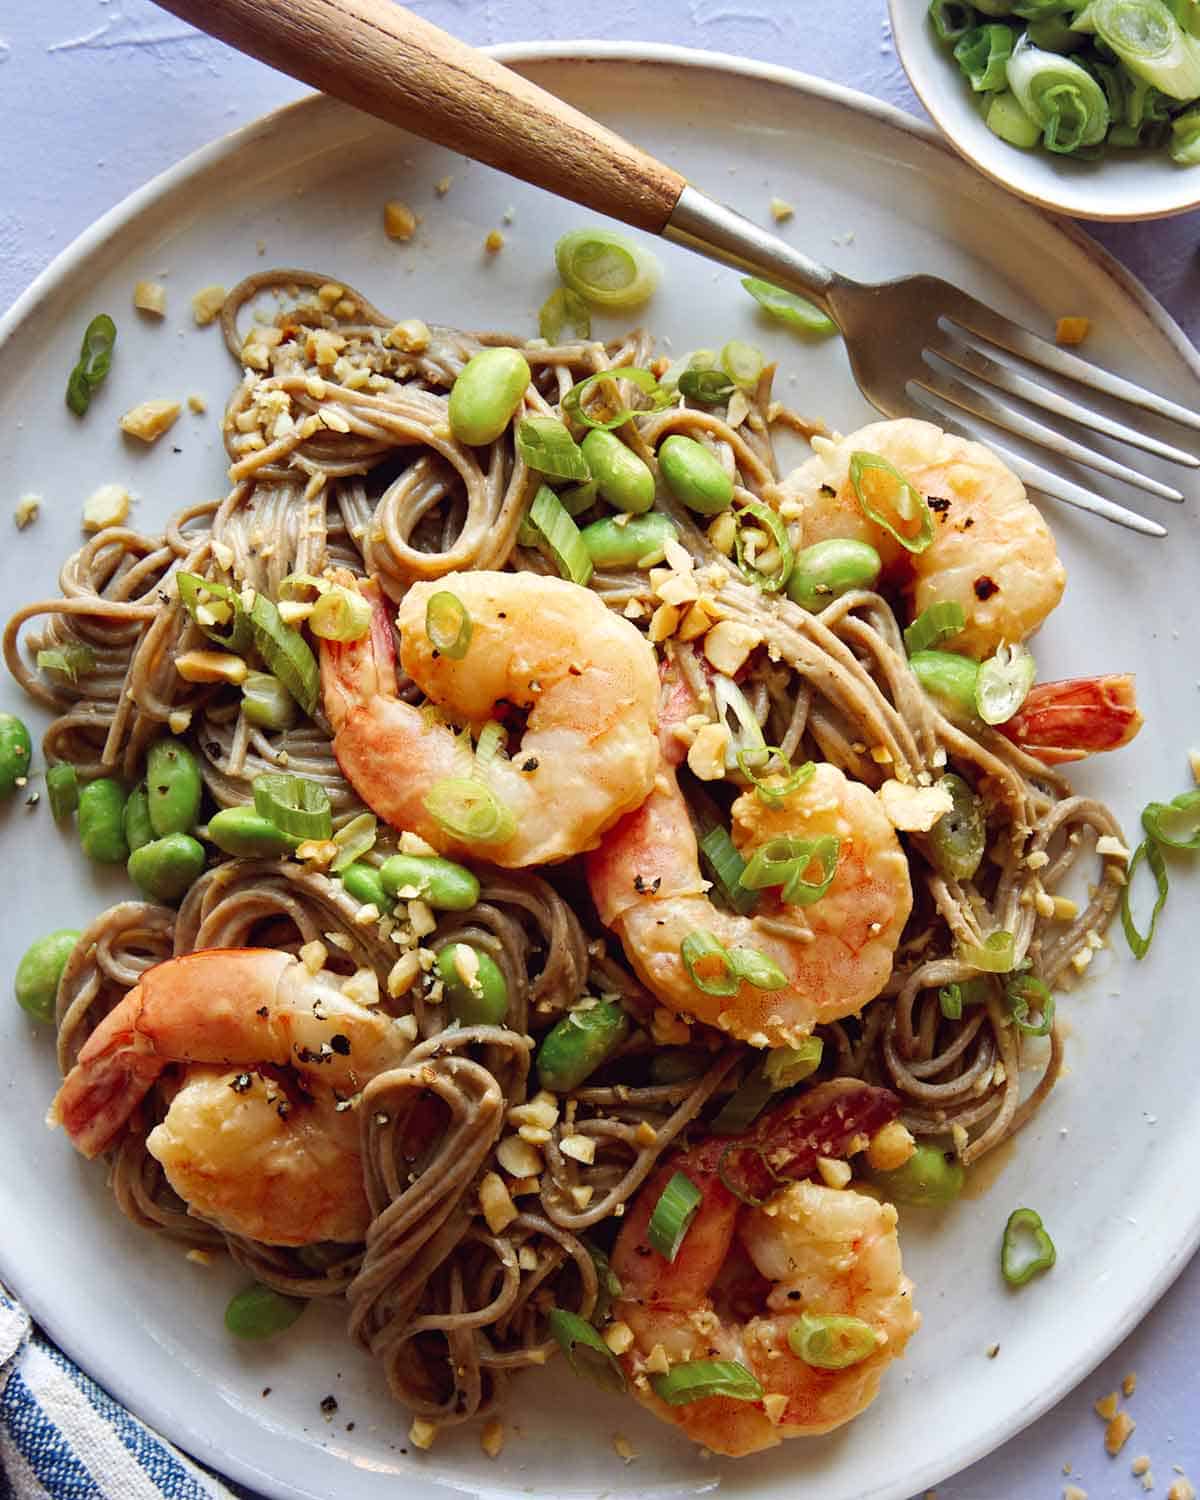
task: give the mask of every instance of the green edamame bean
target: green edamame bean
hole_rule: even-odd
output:
[[[505,431],[513,417],[531,380],[529,365],[519,351],[511,348],[488,348],[472,357],[455,380],[448,402],[448,417],[451,430],[456,439],[473,446],[483,445],[493,441]]]
[[[202,845],[187,833],[173,833],[144,844],[132,851],[127,862],[127,873],[139,890],[150,899],[171,903],[180,899],[204,870],[206,858]]]
[[[274,824],[259,815],[252,806],[247,804],[224,809],[210,819],[207,826],[207,838],[218,848],[234,857],[249,858],[275,858],[286,854],[298,846],[299,841],[278,829]]]
[[[931,1145],[918,1144],[909,1160],[900,1167],[889,1171],[874,1171],[871,1175],[889,1196],[901,1202],[922,1206],[937,1206],[953,1201],[960,1193],[965,1180],[965,1169],[957,1159]]]
[[[470,944],[451,942],[438,952],[436,962],[437,971],[444,984],[451,1015],[463,1025],[499,1025],[504,1021],[508,1006],[508,989],[502,972],[487,952]]]
[[[601,496],[619,510],[633,514],[645,513],[653,506],[655,495],[655,483],[652,471],[635,453],[612,432],[594,428],[588,432],[580,447],[592,476],[597,482]]]
[[[623,525],[614,518],[600,519],[581,529],[581,535],[595,568],[633,566],[648,558],[661,561],[666,542],[678,539],[678,530],[668,517],[658,514],[635,516]]]
[[[927,836],[931,857],[940,872],[954,879],[965,880],[973,877],[982,861],[986,840],[986,823],[982,801],[962,778],[953,774],[946,774],[935,784],[949,793],[952,800],[951,809],[940,817]]]
[[[141,782],[132,792],[126,802],[123,815],[123,831],[131,854],[153,841],[156,835],[150,817],[149,800],[145,784]]]
[[[390,911],[392,902],[385,889],[378,868],[360,861],[355,861],[340,872],[340,878],[347,893],[362,905],[374,904],[381,913]]]
[[[433,908],[446,910],[468,910],[478,902],[480,891],[479,881],[471,871],[458,864],[438,856],[419,856],[399,854],[391,857],[381,867],[380,873],[385,890],[393,897],[423,900]]]
[[[787,593],[794,602],[813,612],[818,611],[834,599],[851,590],[873,587],[883,569],[880,554],[869,543],[849,538],[830,538],[802,550],[796,557],[787,585]]]
[[[60,820],[73,814],[77,810],[79,799],[79,786],[77,773],[74,765],[62,762],[46,768],[46,786],[48,799],[53,817]]]
[[[248,1339],[264,1339],[280,1333],[293,1325],[305,1310],[307,1302],[301,1299],[288,1297],[264,1285],[256,1283],[234,1296],[227,1306],[224,1319],[227,1330],[236,1337]]]
[[[163,739],[151,746],[148,752],[146,785],[150,820],[156,835],[160,837],[175,833],[187,833],[196,824],[199,814],[203,785],[200,769],[195,757],[185,744],[176,739]]]
[[[73,929],[61,929],[40,938],[31,945],[18,964],[14,982],[15,998],[22,1009],[39,1021],[49,1022],[54,1020],[57,989],[65,966],[81,934]]]
[[[31,758],[32,745],[28,729],[20,719],[9,713],[0,713],[0,797],[14,792],[18,779],[28,775]]]
[[[126,798],[120,783],[110,778],[101,778],[86,785],[80,792],[78,815],[78,828],[81,847],[89,858],[100,863],[111,864],[126,863],[129,853],[123,829],[123,815]]]
[[[976,687],[979,670],[979,663],[967,657],[950,652],[927,650],[913,653],[908,664],[924,690],[939,701],[942,706],[955,713],[973,718],[976,712]]]
[[[671,492],[684,504],[700,514],[715,514],[730,508],[733,496],[733,482],[714,454],[698,441],[680,434],[672,434],[660,445],[657,454],[660,470]]]
[[[628,1033],[630,1021],[624,1010],[614,1001],[602,998],[569,1012],[557,1023],[541,1042],[537,1054],[537,1066],[542,1086],[554,1092],[568,1091],[578,1086],[616,1049]]]

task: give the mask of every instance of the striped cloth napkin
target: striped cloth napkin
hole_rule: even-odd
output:
[[[133,1416],[71,1362],[35,1328],[27,1311],[0,1285],[0,1500],[193,1500],[253,1500],[251,1492],[226,1485],[195,1464]]]

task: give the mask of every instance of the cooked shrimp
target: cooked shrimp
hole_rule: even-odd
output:
[[[850,1080],[834,1080],[778,1107],[741,1143],[720,1137],[667,1160],[645,1184],[625,1219],[611,1259],[622,1289],[613,1314],[632,1329],[635,1341],[622,1360],[638,1400],[712,1451],[738,1457],[776,1444],[787,1437],[821,1434],[854,1418],[874,1399],[885,1367],[898,1356],[921,1321],[912,1304],[912,1284],[902,1271],[894,1207],[858,1193],[797,1179],[759,1207],[744,1205],[717,1175],[718,1158],[739,1147],[768,1156],[776,1177],[806,1178],[819,1157],[845,1157],[897,1112],[895,1096]],[[757,1401],[713,1396],[669,1406],[653,1389],[653,1372],[684,1361],[734,1361],[756,1378],[764,1394]],[[797,1355],[787,1335],[805,1317],[858,1319],[854,1335],[867,1352],[841,1369],[817,1367]],[[676,1172],[683,1172],[701,1193],[701,1204],[672,1263],[647,1241],[647,1226],[663,1190]]]
[[[87,1039],[50,1112],[83,1155],[91,1158],[114,1144],[139,1104],[164,1071],[176,1063],[188,1065],[163,1121],[148,1134],[147,1148],[161,1163],[170,1184],[196,1214],[247,1238],[284,1245],[361,1239],[370,1220],[360,1162],[355,1095],[374,1074],[402,1059],[409,1046],[388,1016],[345,997],[333,975],[311,973],[299,959],[270,949],[213,949],[170,960],[149,969]]]
[[[880,552],[886,570],[902,583],[914,617],[937,601],[951,600],[961,605],[967,624],[949,648],[982,659],[1003,643],[1018,643],[1033,633],[1057,605],[1065,588],[1065,573],[1049,528],[1016,475],[983,445],[949,434],[930,423],[908,418],[874,423],[840,439],[813,438],[814,455],[787,478],[784,488],[802,504],[803,547],[835,536],[866,540]],[[934,522],[934,539],[924,551],[912,554],[862,510],[849,475],[851,455],[859,450],[879,455],[903,475],[929,502]]]
[[[558,861],[595,846],[601,834],[647,797],[659,759],[656,737],[657,672],[653,649],[630,622],[607,609],[595,593],[566,581],[522,573],[479,571],[412,586],[398,612],[402,669],[447,717],[476,731],[508,709],[529,710],[520,747],[483,765],[439,713],[399,700],[390,630],[378,591],[367,585],[376,609],[372,632],[360,642],[321,644],[325,708],[335,729],[334,750],[342,770],[361,797],[391,825],[417,833],[442,853],[479,855],[508,868]],[[429,794],[440,781],[467,779],[483,784],[507,814],[499,835],[477,841],[454,834],[428,810]],[[469,645],[460,657],[438,652],[427,631],[428,602],[438,593],[451,593],[470,621]]]
[[[1016,715],[998,727],[1003,734],[1048,765],[1072,762],[1091,754],[1117,749],[1131,742],[1142,726],[1143,716],[1137,706],[1134,679],[1130,674],[1113,674],[1035,684]]]
[[[857,1011],[880,992],[891,973],[895,951],[913,903],[907,858],[874,793],[829,764],[818,764],[807,781],[768,805],[753,789],[736,799],[732,809],[732,839],[744,856],[777,834],[809,839],[832,834],[838,841],[837,866],[827,892],[810,906],[784,906],[776,891],[763,891],[753,917],[715,907],[700,869],[696,836],[670,760],[677,753],[663,725],[663,761],[655,789],[642,806],[621,821],[588,859],[589,886],[601,921],[615,931],[639,977],[664,1005],[759,1046],[791,1045],[821,1024]],[[784,988],[766,991],[743,981],[733,996],[706,994],[689,975],[681,953],[684,938],[695,932],[710,932],[726,949],[749,948],[775,961],[787,980]],[[668,680],[664,713],[679,714],[678,686]]]

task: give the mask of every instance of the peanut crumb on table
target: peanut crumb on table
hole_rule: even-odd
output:
[[[1114,1457],[1119,1454],[1136,1426],[1135,1421],[1126,1412],[1122,1411],[1116,1414],[1106,1426],[1104,1441],[1105,1448],[1109,1455]]]
[[[1123,1393],[1126,1398],[1132,1397],[1136,1389],[1137,1383],[1137,1377],[1136,1372],[1131,1371],[1123,1377],[1121,1388]]]
[[[1106,1422],[1111,1421],[1118,1411],[1118,1392],[1114,1391],[1094,1402],[1094,1410],[1099,1417]]]

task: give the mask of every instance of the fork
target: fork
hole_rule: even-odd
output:
[[[1146,414],[1200,431],[1200,415],[1070,353],[998,313],[948,282],[923,274],[868,286],[838,275],[690,185],[682,175],[501,64],[388,0],[157,0],[162,7],[242,51],[391,123],[590,208],[808,297],[840,326],[856,381],[864,397],[887,417],[932,416],[955,432],[989,442],[1030,488],[1143,534],[1163,538],[1167,528],[1010,449],[996,446],[982,422],[1054,455],[1169,501],[1182,502],[1181,492],[1040,419],[1046,416],[1190,469],[1200,467],[1200,458],[1129,424]],[[1119,402],[1128,420],[1118,421],[1046,381],[1041,371]]]

